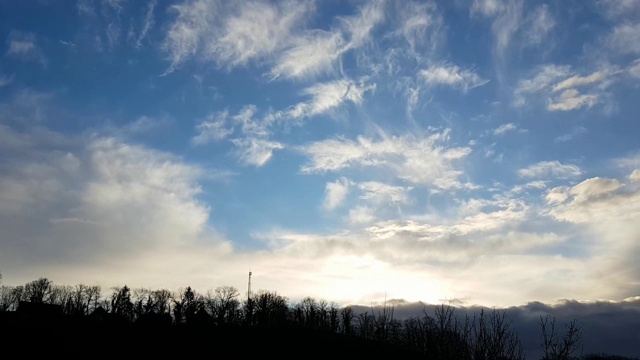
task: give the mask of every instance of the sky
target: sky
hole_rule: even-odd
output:
[[[52,1],[0,1],[0,271],[4,285],[18,285],[45,276],[55,283],[178,289],[189,285],[202,292],[220,286],[234,286],[246,294],[249,270],[253,288],[274,291],[293,300],[309,296],[342,304],[371,304],[387,299],[502,307],[570,300],[623,302],[640,295],[640,101],[640,0],[546,1],[500,0],[410,1],[138,1],[112,0]]]

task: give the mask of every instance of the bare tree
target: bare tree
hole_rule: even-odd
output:
[[[153,299],[154,309],[155,313],[161,314],[170,313],[170,309],[171,293],[169,290],[163,289],[158,290],[154,290],[151,294],[151,298]]]
[[[353,331],[353,325],[354,313],[352,308],[348,306],[346,307],[345,307],[340,310],[341,326],[341,332],[346,335],[351,335]]]
[[[339,313],[339,307],[337,303],[333,302],[332,301],[329,305],[329,310],[328,308],[329,316],[329,324],[331,332],[336,333],[339,331],[340,324]]]
[[[15,302],[14,298],[15,294],[15,288],[11,286],[4,286],[4,285],[0,287],[0,311],[7,311],[14,310],[16,306],[15,307]]]
[[[288,299],[274,292],[261,290],[252,295],[250,301],[253,307],[253,321],[255,325],[268,327],[273,326],[280,326],[286,324],[289,316],[289,312]]]
[[[230,286],[219,286],[213,292],[209,290],[205,298],[205,302],[210,314],[214,316],[218,324],[228,324],[235,323],[237,320],[240,303],[239,298],[240,294],[237,288]]]
[[[204,305],[204,300],[199,294],[189,286],[187,288],[178,290],[178,292],[173,295],[172,299],[173,305],[174,320],[178,325],[184,321],[188,322]]]
[[[570,322],[566,327],[565,334],[560,338],[555,325],[555,317],[551,319],[549,315],[545,317],[540,316],[540,321],[542,340],[542,346],[544,353],[543,360],[569,360],[578,350],[582,351],[581,339],[582,335],[582,329],[577,324],[575,319]]]
[[[25,296],[29,301],[36,303],[41,303],[48,302],[52,291],[53,283],[46,278],[40,278],[37,280],[31,281],[24,286]]]
[[[379,310],[377,315],[373,316],[373,324],[375,333],[375,337],[377,341],[391,342],[392,339],[397,331],[397,323],[393,320],[394,306],[388,306],[385,300],[384,306],[383,304],[382,309],[383,310]],[[374,309],[372,307],[372,314],[374,313]]]
[[[471,343],[475,360],[508,359],[519,360],[524,358],[524,350],[516,331],[511,328],[511,322],[507,320],[506,311],[499,312],[494,310],[486,316],[482,309],[479,316],[473,324],[473,338]]]
[[[125,285],[122,288],[114,287],[110,303],[111,313],[117,314],[121,316],[125,319],[131,321],[134,317],[134,305],[131,300],[131,293],[129,287]]]
[[[90,314],[98,308],[101,298],[101,293],[102,291],[100,286],[96,285],[92,286],[87,286],[84,290],[86,304],[85,311],[86,314]]]
[[[73,287],[66,285],[52,285],[49,297],[48,302],[52,304],[60,305],[62,308],[64,313],[68,315],[75,312],[76,305],[73,300]]]
[[[355,329],[357,336],[366,339],[375,339],[375,326],[374,317],[367,312],[362,313],[355,315],[356,324]]]

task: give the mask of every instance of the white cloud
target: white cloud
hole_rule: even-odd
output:
[[[499,0],[474,0],[471,7],[471,11],[472,15],[478,13],[484,16],[492,16],[504,10],[504,6],[503,1]]]
[[[52,116],[55,112],[56,107],[53,104],[56,94],[52,92],[42,92],[36,91],[26,88],[26,89],[12,92],[7,102],[0,103],[0,121],[7,124],[14,123],[38,123],[43,121],[48,116]]]
[[[471,9],[471,16],[478,14],[487,17],[493,17],[492,30],[495,44],[494,44],[497,55],[502,56],[509,45],[513,37],[518,30],[522,22],[523,4],[523,0],[512,0],[508,1],[500,0],[474,0]]]
[[[527,183],[523,185],[518,185],[514,186],[511,190],[510,193],[517,194],[521,193],[527,189],[544,189],[548,186],[547,185],[546,181],[539,180],[535,180]]]
[[[140,47],[143,41],[155,23],[153,15],[154,9],[157,4],[157,0],[153,0],[148,3],[147,7],[147,11],[144,22],[143,26],[136,40],[136,47]]]
[[[422,3],[408,2],[404,1],[400,11],[400,17],[402,24],[398,32],[409,45],[410,49],[414,56],[419,56],[417,49],[425,46],[434,46],[437,42],[433,33],[431,38],[427,37],[427,30],[431,28],[436,29],[441,25],[442,19],[436,12],[436,7],[435,3],[426,2]]]
[[[456,65],[448,64],[432,66],[427,69],[419,71],[419,75],[430,85],[445,85],[461,89],[464,92],[479,86],[485,85],[489,81],[483,79],[473,71],[468,69],[462,69]]]
[[[569,195],[568,192],[568,188],[564,186],[560,187],[556,187],[549,190],[545,196],[545,199],[548,204],[559,204],[564,202],[568,199]]]
[[[619,180],[596,177],[587,179],[572,187],[553,188],[553,201],[547,201],[555,206],[548,209],[551,216],[559,220],[605,227],[610,226],[605,222],[609,221],[613,224],[628,221],[634,222],[640,212],[640,192],[636,189],[626,188]],[[631,233],[638,229],[636,224],[632,224],[628,229]]]
[[[195,0],[172,6],[171,10],[177,13],[177,18],[171,25],[163,44],[163,49],[168,53],[171,64],[170,71],[189,59],[196,58],[214,62],[223,67],[233,67],[243,65],[252,60],[267,60],[277,51],[284,49],[292,40],[294,28],[301,24],[312,6],[312,2],[285,2],[273,4],[262,1],[249,1],[237,3],[229,3],[218,1]]]
[[[358,184],[358,186],[363,193],[360,197],[362,199],[375,204],[390,204],[394,205],[406,203],[409,201],[407,194],[413,187],[396,186],[374,181],[369,181]]]
[[[272,3],[253,1],[242,2],[238,9],[234,9],[234,14],[224,19],[219,20],[225,23],[219,34],[214,32],[215,39],[206,39],[207,53],[220,64],[231,67],[243,65],[253,58],[259,59],[272,56],[274,52],[285,47],[293,35],[292,33],[296,26],[300,24],[313,6],[311,2],[290,2]]]
[[[614,165],[630,171],[640,168],[640,151],[635,153],[628,156],[618,158],[613,160]]]
[[[629,175],[629,179],[633,182],[640,182],[640,169],[636,169]]]
[[[605,40],[606,46],[620,54],[640,54],[640,39],[637,35],[640,31],[640,23],[634,24],[624,23],[615,27],[610,35]]]
[[[171,25],[163,44],[163,49],[168,53],[171,65],[167,72],[171,72],[187,60],[194,59],[215,62],[219,67],[232,68],[245,65],[251,61],[270,65],[269,75],[272,79],[281,78],[307,78],[333,71],[338,60],[343,53],[360,47],[367,42],[374,27],[384,19],[383,2],[372,2],[360,8],[357,15],[339,18],[339,25],[329,30],[306,28],[309,16],[315,9],[314,1],[284,2],[251,1],[231,2],[195,0],[179,5],[174,5],[170,8],[178,15]]]
[[[350,50],[358,48],[367,42],[374,27],[385,19],[382,7],[385,2],[373,1],[361,8],[358,15],[340,18],[340,27],[328,30],[308,30],[301,35],[291,39],[290,45],[276,60],[270,74],[272,78],[284,77],[297,79],[314,77],[334,71],[334,67],[342,54]]]
[[[8,77],[4,75],[0,75],[0,87],[2,87],[10,84],[13,80],[13,76],[9,77]]]
[[[349,211],[348,217],[348,221],[352,224],[356,225],[367,224],[373,222],[376,218],[373,209],[369,207],[365,206],[357,206]]]
[[[201,0],[172,6],[170,9],[178,14],[176,21],[171,25],[166,38],[162,46],[164,50],[168,52],[172,70],[189,59],[195,56],[199,49],[200,43],[209,31],[209,23],[214,23],[215,15],[218,10],[218,6],[217,2]]]
[[[527,95],[540,92],[549,88],[553,83],[557,82],[560,78],[564,78],[570,75],[571,71],[569,66],[545,65],[539,69],[534,77],[530,79],[524,79],[519,81],[514,92],[515,97],[514,104],[516,106],[521,106],[525,104],[525,100],[528,96]]]
[[[483,200],[481,205],[476,207],[475,211],[458,219],[453,219],[441,224],[427,223],[414,220],[401,221],[397,220],[380,221],[366,228],[378,255],[382,258],[386,258],[393,262],[412,261],[435,261],[443,263],[467,263],[473,258],[487,252],[496,251],[507,253],[518,248],[529,248],[539,246],[539,244],[519,244],[488,240],[495,235],[500,240],[504,239],[504,233],[526,219],[528,207],[525,203],[518,200],[501,198],[493,200]],[[402,249],[394,254],[382,255],[391,248]]]
[[[236,115],[230,116],[228,111],[213,113],[209,115],[196,126],[199,135],[194,136],[191,140],[194,145],[201,145],[213,141],[219,141],[227,138],[231,135],[235,133],[235,129],[239,129],[239,133],[237,137],[230,139],[231,142],[236,148],[234,152],[243,163],[259,167],[264,165],[272,156],[274,150],[284,149],[284,145],[279,142],[268,140],[272,132],[269,127],[273,124],[267,119],[256,119],[255,116],[258,108],[254,105],[246,105]]]
[[[508,123],[500,126],[493,131],[494,135],[502,135],[506,133],[507,132],[512,131],[517,129],[517,126],[512,123]]]
[[[209,210],[195,198],[201,191],[197,180],[203,173],[199,168],[182,163],[178,158],[141,147],[128,145],[111,138],[89,138],[87,145],[64,137],[61,144],[46,144],[32,134],[24,134],[24,140],[31,146],[21,151],[14,166],[7,167],[0,179],[0,210],[13,225],[6,223],[1,227],[6,231],[14,232],[13,237],[30,239],[14,242],[1,242],[5,254],[15,253],[20,258],[42,257],[39,262],[46,264],[68,262],[72,267],[83,260],[92,263],[112,262],[114,256],[124,259],[146,251],[151,252],[163,246],[177,246],[194,241],[204,232]],[[29,224],[30,228],[22,228],[22,222]]]
[[[349,191],[349,187],[350,183],[347,178],[342,178],[335,181],[336,182],[327,183],[325,189],[325,195],[324,206],[326,210],[332,210],[338,207],[342,204],[346,197]]]
[[[640,78],[640,59],[637,59],[627,68],[627,72],[632,76],[638,78]]]
[[[310,162],[302,167],[302,173],[310,173],[336,171],[349,167],[368,167],[379,168],[391,171],[400,178],[411,183],[446,189],[466,186],[457,180],[462,173],[454,168],[454,162],[467,156],[472,150],[467,147],[456,147],[448,148],[444,145],[448,138],[448,130],[425,137],[419,138],[410,135],[399,137],[390,137],[384,136],[379,140],[359,136],[356,141],[342,138],[337,138],[320,141],[301,147],[301,151],[310,157]]]
[[[349,79],[342,79],[329,82],[316,84],[304,90],[303,94],[311,96],[311,100],[307,102],[301,102],[284,112],[280,112],[276,114],[276,118],[284,115],[284,116],[295,119],[314,116],[326,112],[339,106],[345,102],[349,101],[359,106],[363,102],[364,94],[368,91],[373,91],[375,88],[375,84],[369,85],[363,82],[357,83]]]
[[[22,41],[12,40],[10,43],[9,48],[6,55],[11,55],[24,56],[34,52],[35,50],[35,44],[30,41]]]
[[[222,268],[249,267],[240,257],[228,262],[233,253],[231,246],[209,226],[209,208],[197,198],[203,192],[198,181],[207,175],[203,169],[183,162],[180,158],[140,146],[130,145],[115,139],[101,137],[79,138],[33,129],[23,133],[9,131],[6,135],[14,139],[0,145],[3,154],[13,154],[10,162],[4,161],[0,181],[0,252],[4,273],[13,273],[12,283],[25,283],[44,274],[58,284],[86,283],[100,285],[106,289],[126,282],[131,287],[151,287],[176,289],[184,284],[184,278],[194,278],[194,286],[204,288],[220,280],[211,276],[211,260]],[[31,263],[26,270],[24,263]],[[166,274],[167,268],[174,269]]]
[[[258,138],[249,137],[245,138],[239,138],[230,140],[238,148],[236,152],[240,159],[247,164],[260,167],[266,164],[272,156],[274,150],[283,149],[284,145],[278,142]]]
[[[296,38],[293,43],[293,47],[285,51],[279,58],[270,73],[273,79],[282,76],[288,78],[303,78],[314,77],[332,71],[334,63],[344,51],[345,42],[341,34],[325,31],[318,30],[307,33],[304,37]]]
[[[569,141],[578,136],[587,132],[586,128],[581,126],[577,126],[568,133],[557,137],[554,140],[554,142],[564,142]]]
[[[618,75],[625,72],[615,66],[605,65],[585,76],[576,75],[569,66],[546,65],[539,68],[536,75],[530,79],[520,80],[514,92],[514,106],[524,106],[526,97],[536,100],[547,98],[547,111],[567,111],[579,109],[585,107],[590,108],[598,103],[602,103],[602,97],[606,99],[608,94],[603,91],[615,82],[622,78]],[[589,94],[583,94],[576,88],[586,88]],[[539,96],[530,96],[537,93]]]
[[[617,180],[595,177],[586,180],[572,187],[569,194],[574,196],[574,202],[584,202],[597,197],[600,195],[612,192],[620,188],[621,184]]]
[[[24,61],[35,61],[46,65],[46,60],[40,48],[37,44],[37,40],[35,34],[16,31],[11,31],[7,39],[8,43],[8,49],[6,53],[7,56],[18,58]]]
[[[599,101],[597,96],[592,94],[584,95],[580,94],[577,90],[573,89],[569,89],[562,92],[558,97],[554,99],[550,99],[547,108],[550,111],[566,111],[578,109],[584,107],[590,108],[595,105]]]
[[[604,9],[608,17],[615,19],[622,18],[627,16],[632,17],[636,16],[640,14],[640,1],[636,0],[602,0],[598,3],[604,6]]]
[[[552,88],[553,92],[590,84],[600,82],[605,79],[610,75],[607,71],[596,71],[590,75],[582,77],[580,76],[573,76],[558,83]]]
[[[385,16],[384,7],[385,1],[377,0],[366,3],[368,4],[359,9],[360,13],[354,16],[339,18],[345,33],[349,35],[349,42],[346,47],[347,49],[358,48],[368,41],[369,38],[372,31],[376,26],[384,21]]]
[[[237,115],[233,116],[233,120],[241,125],[241,130],[243,134],[252,136],[256,137],[265,138],[269,136],[270,134],[268,127],[271,124],[265,120],[258,120],[254,119],[254,115],[255,115],[257,111],[257,107],[254,105],[248,105],[243,107]]]
[[[547,4],[543,4],[538,7],[527,17],[526,21],[528,24],[528,30],[525,35],[526,43],[530,45],[537,45],[542,44],[545,39],[552,29],[555,27],[556,23],[551,14],[549,13]]]
[[[228,112],[222,112],[224,113],[210,114],[195,127],[199,134],[191,139],[193,144],[200,145],[213,141],[218,141],[224,139],[233,133],[233,128],[226,128],[224,127]]]
[[[520,177],[533,178],[551,177],[561,179],[570,179],[582,175],[582,170],[577,165],[571,164],[563,164],[558,161],[543,161],[522,169],[517,172]]]

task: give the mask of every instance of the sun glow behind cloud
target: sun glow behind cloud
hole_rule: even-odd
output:
[[[253,269],[255,286],[295,298],[311,296],[344,303],[368,304],[389,298],[433,302],[451,298],[489,306],[517,305],[533,300],[552,302],[564,298],[618,300],[639,294],[628,286],[640,283],[640,267],[636,264],[640,184],[636,120],[640,56],[636,32],[640,22],[638,2],[594,1],[575,17],[567,7],[510,0],[345,3],[338,7],[315,1],[253,1],[179,0],[168,3],[79,2],[65,15],[48,21],[83,25],[49,28],[20,19],[4,30],[0,84],[0,267],[5,282],[20,283],[45,275],[57,282],[175,288],[190,285],[202,291],[223,284],[245,289],[247,270]],[[31,12],[22,5],[1,5],[4,15],[26,20]]]

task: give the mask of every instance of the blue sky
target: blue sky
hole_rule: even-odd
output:
[[[174,288],[190,285],[202,291],[226,284],[245,290],[248,270],[254,271],[254,287],[276,291],[293,299],[309,296],[344,303],[366,304],[390,298],[437,303],[447,299],[470,305],[509,306],[535,301],[553,303],[562,299],[619,301],[639,295],[640,183],[639,112],[640,80],[640,2],[636,0],[564,1],[483,0],[429,1],[151,1],[97,0],[70,2],[40,1],[2,2],[0,14],[0,265],[5,283],[20,284],[44,275],[56,282]]]

